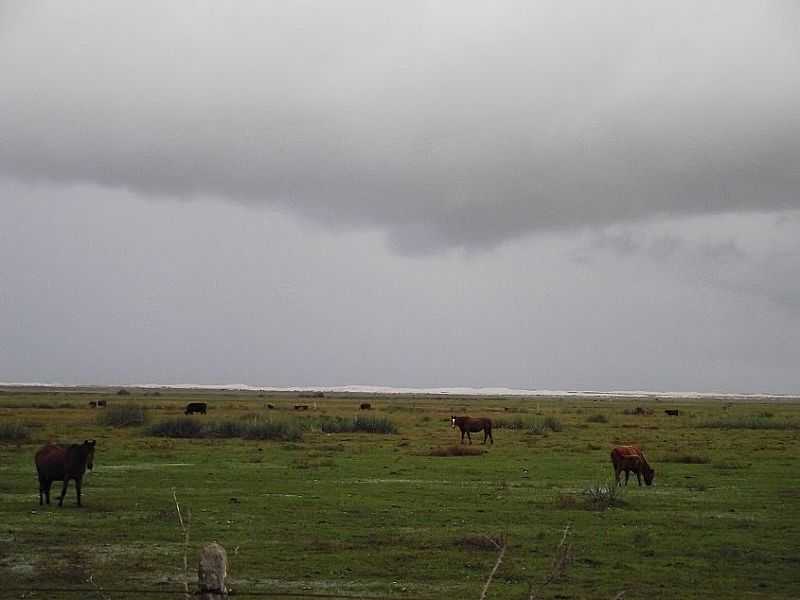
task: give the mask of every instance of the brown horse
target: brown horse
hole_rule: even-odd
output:
[[[620,477],[623,470],[625,473],[625,485],[627,485],[630,472],[635,472],[640,487],[642,475],[648,487],[652,484],[655,472],[648,463],[643,453],[639,447],[635,446],[620,446],[614,448],[611,453],[611,459],[613,464],[616,482],[618,486],[621,485]]]
[[[492,423],[491,419],[483,417],[478,418],[474,418],[467,416],[452,416],[451,421],[452,428],[459,427],[461,434],[461,443],[464,444],[464,435],[466,434],[470,444],[472,443],[471,440],[470,432],[475,432],[484,431],[484,439],[482,443],[485,444],[488,438],[493,445],[492,427]]]
[[[53,481],[63,481],[62,491],[59,500],[59,506],[63,506],[63,501],[67,491],[69,480],[74,478],[77,495],[77,505],[81,507],[81,489],[82,479],[86,469],[92,470],[96,440],[87,440],[80,444],[74,444],[67,447],[49,444],[41,448],[35,455],[35,462],[38,474],[39,484],[39,502],[41,506],[45,502],[50,505],[50,488]]]

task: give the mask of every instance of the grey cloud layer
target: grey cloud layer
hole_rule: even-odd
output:
[[[213,195],[243,203],[275,205],[334,226],[376,226],[388,231],[393,246],[405,252],[445,245],[490,245],[534,230],[611,223],[667,215],[779,210],[800,207],[800,14],[791,3],[609,3],[564,7],[561,3],[468,5],[464,3],[313,3],[241,5],[137,3],[128,5],[22,4],[6,7],[0,27],[0,174],[26,180],[93,183],[157,195]]]

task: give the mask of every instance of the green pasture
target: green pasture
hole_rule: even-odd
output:
[[[165,598],[177,598],[183,582],[184,534],[177,517],[173,490],[189,528],[189,574],[192,578],[200,545],[215,540],[228,550],[232,588],[244,598],[247,591],[364,595],[392,598],[478,598],[504,543],[505,552],[487,593],[492,599],[565,598],[662,598],[797,598],[800,587],[800,403],[710,400],[389,396],[240,392],[131,389],[128,395],[97,389],[52,390],[8,388],[0,394],[0,598],[137,598],[100,589],[163,588]],[[95,471],[84,481],[83,508],[76,508],[73,483],[62,508],[39,505],[33,456],[47,441],[74,442],[96,438]],[[217,426],[216,432],[237,430],[234,424],[288,422],[302,431],[302,439],[176,438],[148,435],[156,423],[179,417],[187,401],[208,401],[208,414],[190,418]],[[637,487],[635,477],[616,504],[590,504],[584,490],[611,482],[610,448],[617,443],[641,444],[656,472],[654,487]],[[482,434],[473,434],[474,455],[452,455],[460,435],[449,427],[451,414],[487,415],[503,426],[494,428],[495,445],[481,447]],[[371,402],[370,416],[390,421],[397,433],[322,433],[322,423],[344,423],[358,415],[360,402]],[[122,404],[144,407],[145,423],[124,427],[102,424],[101,412]],[[96,593],[30,592],[42,588],[95,588]],[[91,409],[88,401],[107,399],[108,409]],[[680,416],[665,416],[664,409],[680,409]],[[294,404],[308,404],[308,411],[293,411]]]

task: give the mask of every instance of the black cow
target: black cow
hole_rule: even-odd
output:
[[[191,402],[187,404],[185,411],[185,415],[190,415],[197,412],[197,413],[206,414],[207,410],[207,403],[203,402]]]
[[[371,404],[369,403],[361,403],[360,405],[360,409],[363,410],[371,410]]]
[[[681,412],[677,409],[666,409],[664,413],[670,416],[679,416]]]

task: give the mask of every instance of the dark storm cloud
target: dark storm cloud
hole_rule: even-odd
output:
[[[533,231],[694,214],[781,210],[800,207],[800,16],[791,3],[674,2],[550,3],[258,3],[136,3],[22,3],[4,8],[0,34],[0,174],[25,181],[84,182],[158,196],[211,195],[241,203],[274,206],[332,226],[386,229],[392,247],[406,254],[452,245],[487,246]]]

